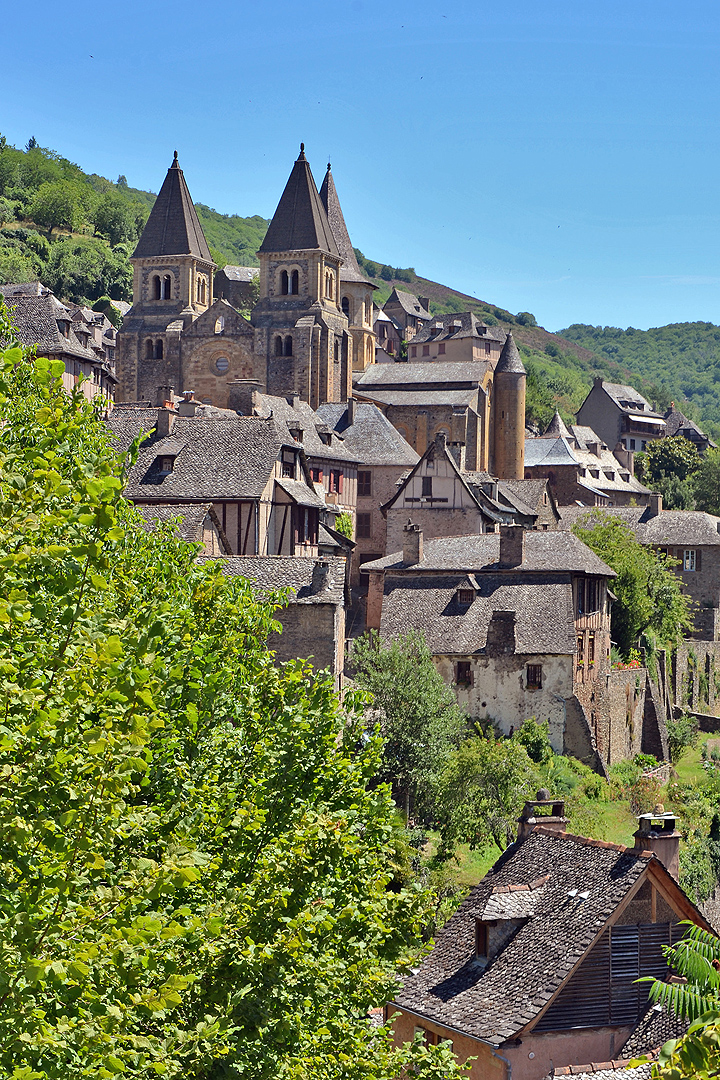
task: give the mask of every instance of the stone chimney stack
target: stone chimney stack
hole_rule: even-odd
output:
[[[516,646],[516,636],[515,631],[516,611],[497,610],[493,612],[488,626],[486,642],[486,651],[490,656],[509,655],[514,655]]]
[[[186,417],[191,416],[195,416],[197,409],[201,403],[195,398],[194,391],[183,391],[183,400],[178,403],[177,410],[179,415]]]
[[[170,435],[173,429],[177,415],[175,411],[166,407],[162,407],[157,410],[156,432],[158,437],[166,437]]]
[[[649,509],[651,517],[656,517],[663,511],[662,495],[659,493],[654,493],[650,495]]]
[[[257,403],[257,396],[261,391],[261,383],[257,380],[247,379],[241,380],[232,380],[228,385],[228,409],[234,410],[245,416],[252,416]]]
[[[428,312],[430,309],[430,301],[429,297],[418,297],[421,307],[425,308]]]
[[[500,545],[499,564],[501,568],[512,568],[520,566],[524,559],[524,545],[525,531],[523,527],[518,525],[500,525]]]
[[[652,851],[677,882],[679,878],[679,846],[681,834],[677,829],[677,820],[674,814],[665,811],[661,803],[653,813],[638,816],[639,829],[634,833],[636,851]]]
[[[325,559],[315,561],[313,567],[311,589],[312,596],[323,591],[327,586],[329,582],[330,569],[329,562]]]
[[[518,823],[518,840],[522,841],[528,837],[536,827],[548,829],[561,835],[566,832],[567,820],[564,814],[564,800],[552,800],[549,791],[541,788],[537,793],[535,800],[526,801]]]
[[[423,555],[423,532],[420,526],[409,521],[403,530],[403,562],[407,565],[416,565],[422,561]]]
[[[347,401],[347,412],[348,426],[354,425],[356,417],[356,401],[353,397],[349,397]]]

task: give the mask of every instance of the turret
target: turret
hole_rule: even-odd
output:
[[[524,479],[524,469],[526,372],[511,332],[509,331],[494,373],[493,392],[493,474],[501,479]]]

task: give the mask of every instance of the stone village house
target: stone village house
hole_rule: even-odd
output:
[[[629,385],[608,383],[600,377],[594,379],[593,386],[577,413],[578,424],[592,429],[613,452],[619,447],[631,452],[644,450],[649,441],[666,436],[666,422],[664,416],[654,411],[649,403],[639,392]]]
[[[475,1056],[468,1075],[475,1080],[543,1080],[551,1070],[581,1073],[585,1062],[611,1063],[632,1042],[635,1054],[655,1049],[663,1040],[658,1015],[648,1008],[648,987],[635,981],[642,976],[667,977],[667,965],[661,949],[683,936],[679,921],[686,918],[706,929],[713,929],[676,882],[679,834],[672,814],[641,817],[634,849],[566,834],[563,801],[551,801],[547,792],[538,792],[538,799],[525,803],[517,838],[438,933],[430,953],[385,1009],[388,1018],[397,1013],[393,1026],[396,1043],[409,1042],[418,1031],[429,1042],[448,1041],[460,1062]],[[680,1034],[683,1028],[668,1031],[664,1038]]]
[[[646,701],[646,672],[610,670],[610,587],[614,572],[570,533],[529,531],[518,525],[500,526],[500,532],[424,541],[421,528],[410,524],[405,527],[403,550],[368,564],[367,627],[377,629],[383,638],[392,639],[412,629],[424,633],[437,668],[469,716],[491,719],[506,736],[531,716],[547,723],[554,752],[574,756],[599,770],[642,751],[664,756],[666,737],[659,710]]]

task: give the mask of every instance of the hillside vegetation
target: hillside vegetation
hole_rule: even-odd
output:
[[[556,407],[570,421],[598,374],[613,381],[629,381],[663,410],[672,398],[713,433],[720,434],[720,327],[703,323],[641,331],[575,326],[557,336],[541,328],[530,312],[515,313],[418,275],[414,268],[395,267],[372,260],[356,249],[359,264],[376,286],[375,301],[382,306],[395,286],[429,298],[432,315],[471,310],[487,323],[513,330],[528,371],[527,423],[538,428],[548,424]],[[132,300],[132,273],[129,259],[155,200],[155,194],[131,187],[123,174],[114,182],[97,174],[89,174],[56,152],[39,146],[33,137],[23,150],[12,146],[0,134],[0,283],[40,279],[62,299],[92,304],[104,298]],[[257,265],[256,254],[270,222],[259,216],[224,215],[199,202],[195,206],[216,264]]]

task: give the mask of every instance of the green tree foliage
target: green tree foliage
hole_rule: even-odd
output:
[[[80,231],[89,219],[94,201],[89,186],[72,181],[60,180],[43,183],[38,189],[28,208],[28,214],[31,220],[50,229],[60,228],[70,231]]]
[[[354,643],[352,655],[354,678],[359,688],[371,694],[375,708],[379,713],[384,745],[380,779],[392,783],[400,794],[406,808],[412,798],[427,808],[432,806],[433,793],[439,775],[452,751],[465,733],[467,719],[433,663],[431,654],[423,635],[412,631],[386,644],[381,642],[376,632],[368,633]]]
[[[636,647],[641,634],[652,633],[661,644],[673,644],[692,630],[691,601],[681,592],[680,581],[671,568],[676,562],[665,555],[639,543],[630,529],[610,512],[590,511],[573,526],[573,532],[618,574],[611,587],[618,598],[612,609],[612,634],[623,656],[628,657],[631,649]]]
[[[538,325],[535,317],[532,313],[521,311],[515,317],[515,321],[522,326],[535,327]]]
[[[475,849],[493,843],[501,853],[515,839],[518,815],[524,802],[538,786],[539,775],[526,747],[516,735],[509,739],[499,738],[491,730],[487,735],[479,731],[477,735],[465,739],[449,759],[437,783],[438,791],[436,799],[442,839],[440,854],[445,857],[452,855],[458,842],[465,842]]]
[[[352,539],[353,529],[353,522],[352,517],[348,512],[340,513],[335,520],[335,530],[349,539]]]
[[[720,514],[720,450],[711,450],[706,452],[693,478],[695,499],[697,508],[713,514]]]
[[[670,759],[673,764],[677,764],[685,752],[696,744],[698,736],[698,722],[691,714],[683,713],[677,718],[670,718],[667,722],[668,744]]]
[[[135,207],[126,200],[112,193],[108,193],[103,196],[98,203],[92,215],[92,220],[97,231],[109,240],[112,245],[118,244],[136,239],[138,235],[137,211]]]
[[[662,1047],[657,1063],[653,1065],[653,1077],[657,1080],[710,1080],[720,1075],[720,1012],[714,1011],[706,1014],[691,1025],[686,1035],[676,1040],[671,1040]]]
[[[636,457],[636,473],[639,479],[653,490],[663,494],[663,502],[667,509],[694,509],[694,475],[702,462],[696,446],[682,436],[652,441],[645,452],[639,453]]]
[[[7,283],[28,282],[38,280],[39,274],[39,263],[30,253],[24,254],[16,247],[0,243],[0,283]]]
[[[112,299],[128,301],[132,299],[132,273],[128,259],[128,249],[123,247],[111,249],[98,238],[63,238],[52,243],[48,260],[43,269],[44,283],[59,297],[80,296],[92,302],[107,293]]]
[[[417,888],[390,890],[393,811],[386,789],[368,790],[377,765],[377,744],[363,743],[353,698],[343,714],[327,678],[297,664],[275,667],[264,643],[273,623],[271,605],[255,602],[248,584],[194,563],[194,549],[176,539],[170,526],[148,536],[121,498],[122,467],[106,445],[105,430],[82,395],[68,396],[60,387],[61,361],[24,361],[19,347],[0,356],[0,773],[0,903],[3,961],[0,971],[0,1073],[16,1080],[65,1080],[71,1077],[236,1077],[351,1080],[414,1074],[437,1078],[456,1075],[449,1050],[431,1046],[392,1051],[384,1029],[374,1032],[363,1016],[390,992],[398,962],[418,928],[424,898]]]

